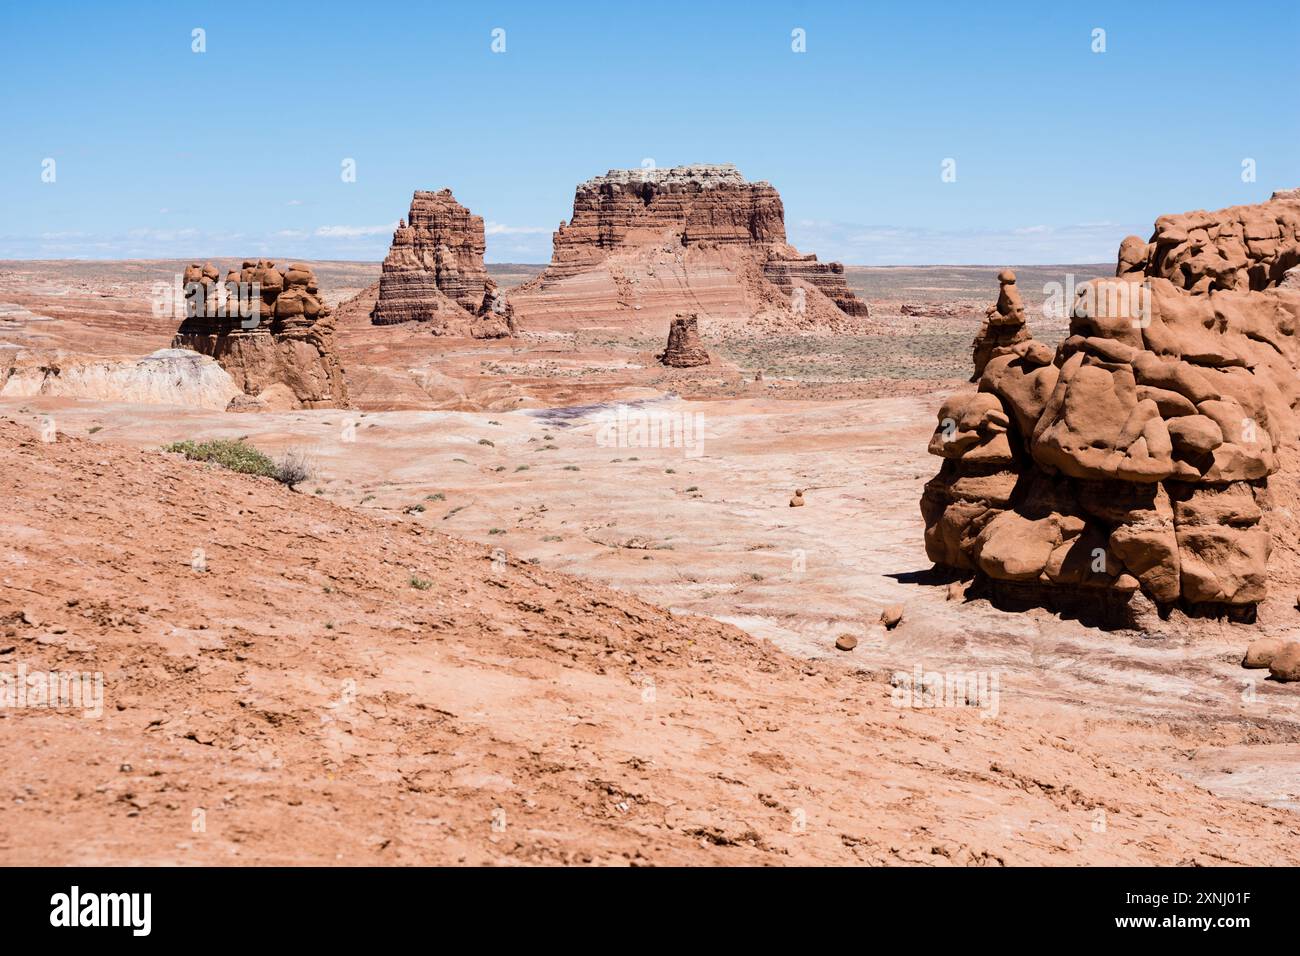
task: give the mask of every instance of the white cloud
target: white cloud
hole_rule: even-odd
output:
[[[551,234],[552,230],[545,227],[521,226],[511,226],[494,222],[487,222],[484,230],[487,236],[500,235],[532,235]]]
[[[815,220],[801,220],[789,229],[790,241],[802,251],[816,253],[822,261],[836,260],[851,264],[874,265],[950,264],[955,265],[1010,264],[1014,265],[1099,263],[1113,261],[1121,240],[1128,234],[1148,235],[1149,225],[1096,222],[1061,225],[1038,224],[997,229],[949,229],[866,225]]]
[[[313,234],[320,238],[338,238],[349,239],[386,234],[394,231],[397,226],[396,222],[383,225],[362,226],[340,225],[327,225],[318,227]]]

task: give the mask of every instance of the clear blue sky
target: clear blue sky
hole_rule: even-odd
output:
[[[1300,108],[1295,97],[1300,45],[1300,5],[1290,2],[882,3],[398,3],[372,2],[69,3],[4,1],[0,16],[0,211],[0,257],[240,257],[380,258],[414,188],[452,187],[458,199],[489,221],[489,261],[546,261],[554,226],[570,215],[574,184],[610,168],[731,161],[749,178],[770,180],[784,197],[790,239],[806,251],[859,264],[1109,261],[1126,232],[1148,233],[1157,214],[1261,200],[1275,189],[1300,185]],[[195,27],[206,29],[207,53],[190,51]],[[343,159],[356,159],[357,182],[341,181]],[[505,29],[506,52],[491,52],[492,29]],[[1094,27],[1106,30],[1106,53],[1092,53]],[[940,181],[945,158],[956,159],[956,182]],[[1255,160],[1257,182],[1242,182],[1242,160]],[[791,50],[794,28],[806,30],[806,53]],[[40,181],[45,158],[55,159],[56,182]]]

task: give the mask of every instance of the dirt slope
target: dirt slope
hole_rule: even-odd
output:
[[[47,445],[25,427],[0,420],[0,669],[103,671],[106,707],[100,720],[48,709],[1,709],[0,863],[903,863],[1297,863],[1300,856],[1295,815],[1213,797],[1170,774],[1136,771],[1059,737],[966,708],[917,710],[895,708],[885,675],[794,659],[720,622],[676,616],[609,588],[541,569],[417,526],[355,512],[274,484],[153,453],[63,437]]]

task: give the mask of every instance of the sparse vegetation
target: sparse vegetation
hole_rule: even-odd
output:
[[[409,514],[415,514],[425,512],[425,507],[423,504],[417,503],[403,509],[404,513]]]
[[[424,496],[426,501],[441,501],[445,500],[445,496],[443,493],[439,492]]]
[[[94,434],[102,430],[102,426],[96,425],[88,428],[88,434]]]
[[[528,465],[520,465],[516,467],[515,472],[530,470]]]
[[[575,471],[575,472],[580,470],[579,466],[573,465],[565,465],[563,470],[570,471]]]
[[[413,573],[409,579],[409,584],[413,589],[424,591],[432,587],[432,581],[427,579],[421,578]]]
[[[298,450],[289,450],[276,462],[241,438],[237,440],[218,439],[202,442],[190,440],[173,443],[164,447],[164,451],[183,455],[190,460],[213,463],[232,471],[275,479],[291,488],[314,475],[315,469],[306,454]],[[317,489],[317,494],[323,494],[323,489]]]
[[[190,440],[178,442],[165,446],[164,451],[181,454],[190,460],[214,463],[235,472],[273,478],[278,478],[275,462],[262,452],[241,440],[215,440],[204,442],[197,442]]]
[[[484,438],[478,439],[478,444],[484,446],[495,447],[495,443],[491,440]]]
[[[493,528],[488,531],[488,535],[498,535],[506,533],[505,529],[497,528]]]

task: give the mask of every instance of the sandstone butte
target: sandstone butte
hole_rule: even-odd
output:
[[[189,349],[216,359],[242,392],[230,401],[231,410],[342,407],[349,406],[347,385],[334,345],[334,315],[321,297],[315,276],[307,265],[293,264],[281,271],[272,260],[244,261],[240,271],[229,270],[224,283],[229,296],[256,294],[243,311],[229,298],[224,306],[218,304],[219,269],[211,263],[191,265],[185,270],[186,314],[172,342],[173,349]]]
[[[414,193],[407,220],[400,220],[382,268],[378,297],[370,318],[377,326],[415,321],[426,322],[432,334],[496,339],[513,334],[514,324],[510,307],[488,275],[484,263],[485,241],[484,221],[457,202],[449,188],[437,192],[420,190]]]
[[[1115,277],[1086,283],[1072,306],[1068,338],[1054,350],[1028,334],[1013,273],[1000,274],[1002,292],[974,346],[976,389],[955,394],[942,405],[928,450],[943,459],[940,473],[927,484],[921,501],[927,553],[937,566],[972,575],[997,602],[1007,605],[1041,604],[1136,623],[1174,608],[1250,622],[1267,589],[1269,480],[1296,445],[1300,355],[1294,332],[1300,319],[1300,289],[1293,285],[1300,256],[1300,194],[1293,189],[1263,203],[1159,218],[1149,242],[1132,235],[1121,243]]]
[[[543,273],[510,296],[520,322],[555,328],[632,323],[661,334],[676,313],[691,309],[708,325],[736,323],[761,330],[869,331],[868,308],[845,284],[843,265],[802,254],[786,241],[782,199],[769,182],[747,182],[733,164],[612,171],[577,186],[571,219],[554,233],[552,261]]]

